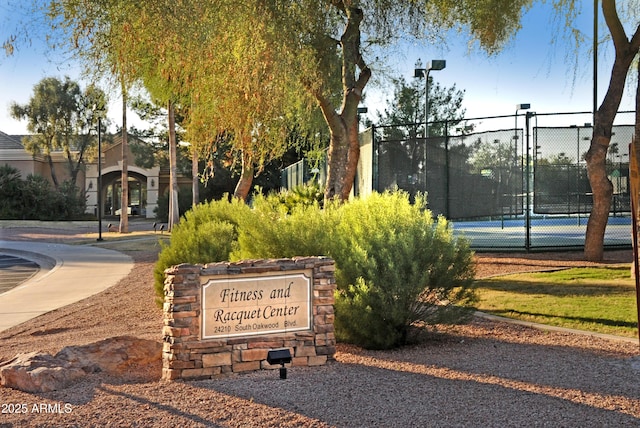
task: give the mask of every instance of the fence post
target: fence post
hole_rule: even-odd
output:
[[[638,313],[639,341],[640,339],[640,280],[639,276],[640,272],[640,265],[638,245],[638,230],[639,212],[640,184],[640,176],[638,152],[640,148],[637,141],[632,141],[629,148],[629,166],[630,192],[632,216],[632,236],[634,260],[633,268],[633,272],[635,280],[636,290],[636,304]]]
[[[531,203],[530,199],[531,181],[531,144],[529,140],[529,127],[532,114],[529,110],[525,116],[526,137],[527,141],[526,140],[527,148],[526,146],[527,153],[525,157],[527,163],[526,167],[525,188],[525,206],[525,228],[524,247],[528,252],[531,247]]]

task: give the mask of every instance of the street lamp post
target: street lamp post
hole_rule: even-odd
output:
[[[414,77],[425,78],[425,130],[424,134],[425,138],[424,157],[425,190],[426,192],[427,180],[427,143],[429,136],[429,132],[428,128],[429,124],[429,74],[431,70],[443,70],[446,66],[446,60],[432,60],[427,62],[426,68],[416,68],[414,71]]]
[[[98,207],[97,211],[98,217],[98,225],[99,235],[96,241],[103,241],[102,234],[102,209],[103,211],[102,202],[102,164],[101,141],[101,118],[102,117],[98,116],[98,177],[97,182],[98,192],[97,199]]]
[[[523,110],[527,110],[531,107],[529,103],[523,103],[519,104],[516,104],[516,110],[514,116],[515,121],[514,124],[514,165],[517,165],[517,157],[518,159],[517,143],[519,138],[518,135],[517,121],[518,117],[518,111]],[[515,200],[515,204],[514,208],[515,210],[514,214],[517,214],[518,210],[517,209],[517,196],[514,195],[516,199]],[[522,173],[524,173],[524,168],[522,168]],[[521,162],[521,167],[522,167],[522,160]]]
[[[446,66],[446,60],[432,60],[427,63],[427,68],[416,68],[414,72],[414,77],[418,77],[420,78],[425,77],[425,141],[429,135],[428,129],[429,109],[429,74],[431,70],[443,70]]]
[[[529,132],[530,126],[530,119],[535,113],[527,111],[525,118],[526,136],[526,205],[525,218],[526,222],[525,245],[526,250],[529,251],[531,244],[531,211],[533,210],[530,192],[531,192],[531,182],[530,149],[530,136]]]

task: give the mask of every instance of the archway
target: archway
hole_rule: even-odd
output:
[[[128,215],[146,217],[147,201],[147,177],[139,173],[128,171],[128,198],[129,202]],[[103,175],[103,205],[104,215],[111,216],[120,216],[122,188],[122,181],[121,172],[114,171]]]

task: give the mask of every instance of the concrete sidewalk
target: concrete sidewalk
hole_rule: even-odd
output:
[[[133,267],[133,260],[127,255],[111,250],[85,245],[69,245],[39,242],[7,241],[0,240],[0,253],[13,254],[38,263],[41,267],[40,272],[22,284],[0,295],[0,332],[43,314],[83,299],[100,292],[114,285],[129,273]]]

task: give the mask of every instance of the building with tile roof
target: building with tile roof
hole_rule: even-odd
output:
[[[137,167],[133,161],[134,156],[129,148],[128,157],[128,174],[129,202],[128,213],[133,216],[153,218],[159,195],[169,190],[169,170],[156,166],[148,168]],[[103,216],[119,216],[120,210],[122,163],[122,144],[120,136],[115,136],[102,146],[102,188]],[[33,155],[26,150],[22,141],[25,136],[17,135],[8,135],[0,130],[0,165],[8,165],[18,170],[23,179],[32,174],[40,175],[52,182],[50,165],[45,156],[39,154]],[[87,213],[96,214],[98,207],[98,159],[85,162],[85,166],[78,175],[76,185],[87,195]],[[51,152],[52,163],[60,183],[70,178],[66,159],[62,151]],[[184,184],[192,183],[188,177],[179,177],[179,183]]]

